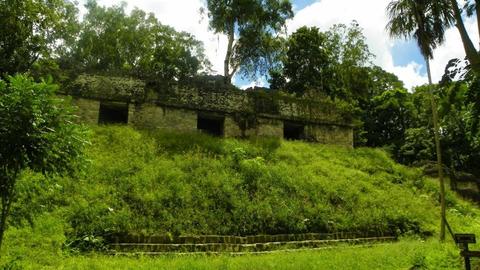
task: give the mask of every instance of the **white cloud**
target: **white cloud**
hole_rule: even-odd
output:
[[[289,32],[293,32],[297,29],[305,25],[310,26],[317,26],[323,31],[327,30],[334,24],[343,23],[348,24],[354,20],[358,22],[363,29],[369,46],[372,51],[377,57],[375,63],[381,66],[385,66],[390,60],[388,54],[385,54],[385,48],[391,47],[392,43],[389,39],[385,31],[385,24],[386,18],[385,11],[388,1],[382,0],[369,0],[367,5],[366,1],[350,0],[322,0],[312,4],[299,11],[295,16],[288,24],[288,28]]]
[[[420,67],[424,64],[412,62],[405,66],[395,66],[392,55],[392,49],[395,44],[402,41],[390,39],[385,30],[385,26],[387,21],[386,8],[390,0],[320,0],[298,11],[293,19],[288,22],[287,26],[290,33],[304,25],[318,27],[322,30],[326,30],[334,24],[339,23],[349,24],[352,20],[356,20],[364,30],[367,42],[371,50],[376,56],[374,63],[388,71],[396,74],[405,84],[409,88],[415,85],[423,84],[427,81],[426,76],[420,72]],[[214,72],[221,74],[223,70],[223,59],[226,52],[226,35],[216,35],[208,29],[208,18],[202,16],[199,11],[205,4],[203,0],[128,0],[128,10],[137,7],[148,12],[153,12],[162,23],[169,25],[180,31],[186,31],[193,34],[204,43],[207,55],[213,65]],[[446,43],[435,51],[435,57],[432,63],[432,72],[434,81],[438,81],[443,74],[445,66],[450,59],[456,57],[463,58],[464,54],[463,47],[457,30],[453,28],[447,31],[446,38]],[[475,33],[475,20],[469,19],[466,25],[470,33]],[[110,6],[121,2],[116,0],[98,0],[99,4]],[[478,44],[478,34],[473,34],[475,44]]]
[[[240,86],[241,89],[244,90],[249,88],[258,87],[268,87],[268,83],[264,77],[260,77],[262,78],[259,78],[255,81],[253,81],[251,82]]]
[[[417,85],[423,84],[427,82],[427,76],[421,73],[421,68],[424,63],[411,62],[404,66],[395,66],[392,55],[392,49],[395,43],[404,41],[394,40],[391,39],[385,29],[387,21],[386,8],[390,0],[371,0],[367,1],[351,0],[322,0],[314,3],[299,11],[295,16],[288,24],[288,29],[291,33],[303,25],[312,26],[317,26],[322,30],[326,30],[334,24],[340,23],[349,24],[352,20],[356,20],[364,30],[367,42],[371,50],[376,56],[374,63],[380,66],[386,70],[395,74],[404,82],[407,88]],[[434,59],[431,64],[432,68],[432,73],[434,82],[440,80],[445,67],[449,60],[456,57],[460,59],[464,57],[463,47],[458,33],[456,29],[452,28],[447,31],[446,36],[446,42],[434,52]],[[467,21],[467,28],[470,33],[474,33],[475,23],[473,19]],[[474,40],[476,45],[479,40]]]
[[[439,81],[444,73],[445,67],[450,59],[455,58],[463,59],[465,57],[465,53],[464,49],[459,32],[456,28],[452,28],[446,31],[446,42],[442,46],[435,50],[434,54],[434,58],[431,62],[432,75],[434,82]],[[466,20],[465,25],[469,34],[472,39],[472,41],[475,45],[479,44],[478,31],[476,23],[476,18],[470,18]]]
[[[193,34],[196,38],[204,43],[206,54],[209,59],[212,63],[214,72],[217,74],[223,72],[223,58],[226,53],[227,39],[225,35],[215,34],[208,29],[208,19],[206,15],[200,15],[200,8],[204,6],[204,1],[200,0],[127,0],[128,5],[126,10],[131,11],[135,6],[147,12],[153,12],[159,21],[163,24],[169,25],[173,27],[178,31],[185,31]],[[120,4],[119,0],[97,0],[100,5],[110,6]],[[87,0],[83,0],[79,2],[82,6]],[[85,10],[81,10],[81,14],[84,14]]]
[[[422,67],[423,66],[419,64],[413,61],[411,62],[405,66],[395,66],[391,69],[391,73],[392,72],[402,79],[406,87],[409,89],[413,86],[424,84],[428,82],[427,77],[422,75],[420,71]]]

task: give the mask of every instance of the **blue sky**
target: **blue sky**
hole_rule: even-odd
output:
[[[415,42],[413,41],[404,41],[400,40],[395,42],[391,48],[391,54],[394,66],[406,66],[412,62],[417,63],[421,65],[418,70],[419,76],[426,76],[426,70],[423,58]],[[292,3],[296,14],[303,9],[315,3],[321,1],[313,0],[293,0]],[[234,82],[236,85],[241,86],[251,85],[251,81],[249,79],[241,78],[241,76],[236,76]],[[265,84],[264,79],[258,81],[259,84]],[[342,23],[348,24],[350,21],[345,21]]]
[[[405,84],[407,88],[423,84],[427,82],[424,62],[414,42],[401,40],[392,40],[385,31],[385,26],[387,22],[386,7],[391,0],[292,0],[295,16],[287,22],[287,28],[290,33],[303,26],[315,26],[326,32],[332,25],[337,23],[349,24],[353,20],[357,21],[362,28],[370,49],[376,56],[373,63],[392,73],[396,74]],[[227,38],[223,35],[213,33],[208,26],[208,18],[200,14],[199,10],[205,7],[205,0],[126,0],[128,9],[136,7],[152,13],[163,23],[169,25],[180,31],[185,31],[193,34],[196,38],[204,43],[206,55],[210,60],[216,73],[221,74],[223,70],[223,61],[226,51]],[[457,30],[453,28],[446,31],[446,43],[434,51],[434,58],[431,62],[433,80],[438,82],[443,74],[445,66],[451,58],[464,58],[463,48]],[[478,32],[475,18],[471,18],[465,22],[467,31],[471,32],[474,44],[478,44]],[[265,79],[254,82],[236,77],[235,84],[242,87],[257,85],[265,85]],[[120,0],[96,0],[102,5],[110,6],[119,4]],[[79,0],[81,5],[87,0]]]
[[[292,3],[294,7],[294,11],[300,10],[313,3],[314,2],[316,2],[313,0],[294,0],[296,1],[292,1]]]
[[[393,61],[394,65],[399,66],[404,66],[408,64],[413,61],[417,63],[421,63],[423,65],[424,61],[423,57],[421,54],[416,42],[412,41],[403,42],[399,41],[392,48],[392,53]],[[426,70],[425,66],[422,66],[420,70],[422,75],[426,76]]]

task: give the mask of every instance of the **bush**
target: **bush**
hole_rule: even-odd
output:
[[[437,228],[437,213],[436,186],[424,178],[419,170],[405,167],[396,163],[382,150],[364,148],[353,149],[300,142],[288,142],[269,138],[253,140],[220,139],[200,134],[183,134],[159,131],[154,132],[136,131],[129,127],[94,127],[93,143],[88,152],[90,164],[84,173],[68,178],[56,178],[41,186],[31,186],[36,181],[29,181],[24,190],[30,190],[18,202],[14,212],[19,225],[29,210],[21,200],[31,200],[35,212],[42,208],[44,212],[58,211],[69,226],[65,233],[69,241],[79,248],[101,248],[102,241],[117,233],[182,235],[189,234],[218,234],[239,235],[343,231],[372,233],[432,235]],[[458,216],[471,215],[471,211],[453,196],[449,205],[458,208]],[[25,178],[35,179],[42,176],[26,173]]]

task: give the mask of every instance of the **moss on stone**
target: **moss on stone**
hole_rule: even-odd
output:
[[[87,75],[83,74],[78,76],[75,80],[68,84],[66,88],[67,94],[79,97],[95,99],[111,100],[133,102],[140,102],[144,100],[145,92],[145,83],[142,81],[134,79],[122,77],[110,77],[95,75]]]
[[[296,97],[291,94],[279,91],[270,91],[264,88],[255,88],[244,91],[225,83],[222,76],[204,76],[193,78],[180,82],[164,84],[154,83],[146,84],[142,81],[128,78],[116,77],[109,77],[94,75],[81,75],[68,85],[68,94],[79,97],[95,99],[121,101],[140,104],[147,103],[176,108],[199,111],[208,111],[234,115],[234,119],[240,127],[255,126],[255,121],[251,120],[261,116],[273,119],[297,121],[298,122],[324,124],[343,126],[350,126],[353,118],[351,106],[345,102],[326,98],[322,99],[302,98]]]

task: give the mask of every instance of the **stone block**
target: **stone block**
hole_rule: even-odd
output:
[[[72,103],[76,108],[76,114],[79,118],[79,121],[83,123],[90,124],[98,124],[100,105],[100,101],[95,100],[91,99],[79,98],[74,98],[72,99]]]
[[[136,106],[132,124],[137,127],[143,128],[162,129],[170,129],[180,131],[185,131],[192,132],[197,130],[197,112],[189,110],[165,107],[161,107],[151,104],[142,104]]]

